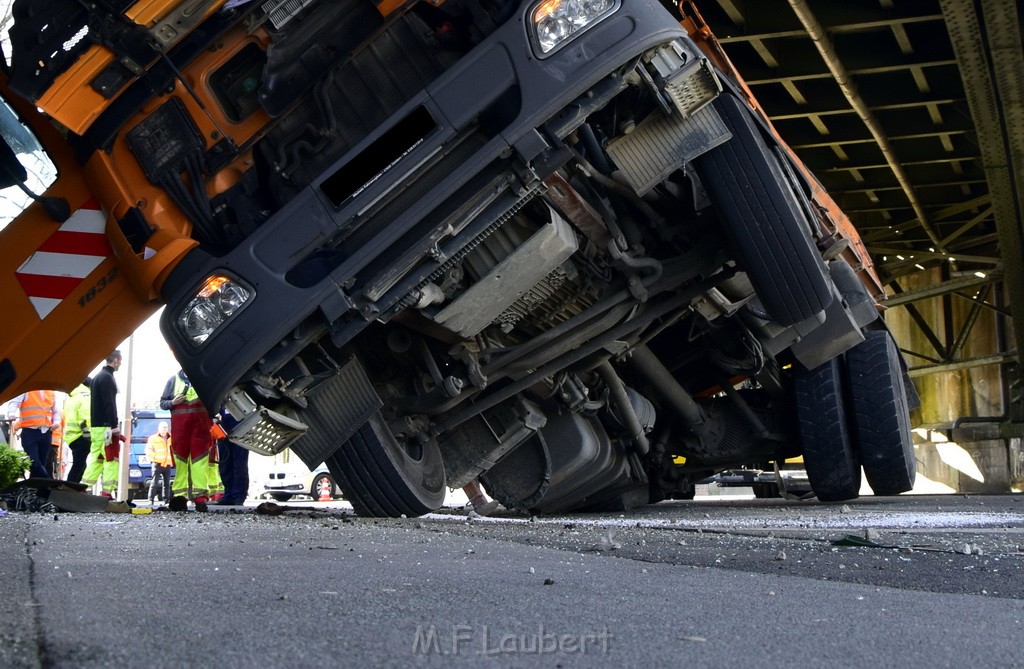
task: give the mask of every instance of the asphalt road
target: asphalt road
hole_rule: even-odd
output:
[[[0,518],[0,575],[6,596],[0,599],[0,667],[106,667],[132,664],[156,667],[469,666],[652,666],[793,665],[886,666],[908,662],[938,666],[1024,666],[1024,552],[1024,496],[949,497],[862,498],[848,505],[756,500],[664,504],[630,514],[530,518],[510,514],[491,519],[469,519],[458,509],[419,519],[373,520],[355,518],[340,504],[295,503],[283,516],[258,516],[251,507],[203,514],[9,514]],[[831,542],[869,530],[875,547],[837,546]]]

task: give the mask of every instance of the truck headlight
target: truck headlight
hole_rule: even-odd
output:
[[[619,5],[619,0],[544,0],[534,6],[530,13],[532,32],[535,44],[539,50],[541,58],[548,55],[585,30],[609,16]]]
[[[213,275],[207,279],[177,318],[178,328],[193,345],[198,346],[204,342],[220,327],[241,309],[254,295],[254,291],[235,279],[222,275]]]

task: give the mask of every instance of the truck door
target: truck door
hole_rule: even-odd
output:
[[[0,240],[0,401],[32,389],[70,390],[161,305],[141,298],[122,275],[108,240],[108,226],[115,226],[90,190],[62,134],[32,106],[8,91],[6,75],[0,73]],[[32,199],[26,191],[43,198]]]

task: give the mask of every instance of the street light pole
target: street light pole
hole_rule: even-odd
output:
[[[118,487],[118,501],[127,501],[128,493],[131,439],[131,415],[132,373],[134,359],[134,333],[128,339],[124,409],[122,413],[122,428],[121,433],[125,438],[120,444]]]

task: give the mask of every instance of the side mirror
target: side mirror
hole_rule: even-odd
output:
[[[28,177],[26,170],[20,162],[8,142],[4,139],[0,144],[0,189],[12,186],[16,186],[30,198],[40,203],[49,216],[56,221],[65,222],[71,215],[69,204],[65,199],[38,195],[32,192],[24,183]]]
[[[0,141],[0,189],[6,188],[22,184],[27,180],[28,176],[25,169],[6,140]]]
[[[28,197],[40,203],[50,218],[60,222],[66,221],[70,216],[70,208],[66,200],[62,198],[36,195],[27,187],[28,173],[16,156],[20,153],[33,153],[38,150],[42,152],[43,148],[37,139],[19,120],[4,100],[0,105],[0,189],[16,186]],[[2,62],[2,50],[0,50],[0,62]]]

